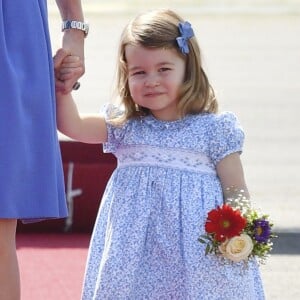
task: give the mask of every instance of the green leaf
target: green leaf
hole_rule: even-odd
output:
[[[211,251],[209,243],[206,247],[205,251],[205,255],[208,255]]]
[[[206,244],[207,242],[207,241],[201,238],[198,238],[198,241],[201,243]]]

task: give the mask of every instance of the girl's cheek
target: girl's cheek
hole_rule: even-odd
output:
[[[130,80],[128,83],[130,91],[133,91],[140,87],[141,83],[137,80]]]

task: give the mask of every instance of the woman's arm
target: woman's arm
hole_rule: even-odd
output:
[[[83,31],[75,29],[66,29],[63,34],[62,47],[64,50],[73,55],[80,57],[83,67],[80,74],[77,74],[73,77],[61,83],[61,89],[65,92],[70,92],[75,82],[83,75],[85,71],[84,56],[84,39],[85,35]],[[80,0],[56,0],[56,1],[58,7],[63,21],[68,20],[84,21],[84,19],[81,2]]]
[[[56,0],[56,2],[63,20],[71,20],[84,21],[83,13],[82,8],[81,1],[79,0]]]

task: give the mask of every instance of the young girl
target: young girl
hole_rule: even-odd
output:
[[[191,26],[171,10],[159,10],[142,14],[129,23],[122,35],[119,51],[117,88],[122,104],[122,109],[108,108],[105,117],[97,116],[80,117],[71,95],[58,93],[57,116],[59,130],[74,139],[88,143],[103,143],[104,152],[111,152],[118,158],[118,165],[106,187],[90,245],[83,290],[82,299],[239,299],[265,299],[257,265],[252,260],[247,268],[241,263],[224,264],[214,255],[205,256],[205,247],[196,240],[204,233],[204,224],[208,212],[225,201],[227,187],[247,190],[240,159],[244,135],[236,117],[230,112],[217,114],[217,102],[201,63],[199,48]],[[56,70],[57,80],[65,80],[72,69],[78,67],[71,55]]]

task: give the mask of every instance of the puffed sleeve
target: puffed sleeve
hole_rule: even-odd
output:
[[[122,111],[118,108],[111,104],[107,104],[103,109],[101,113],[104,117],[106,122],[107,132],[107,142],[103,143],[103,152],[108,153],[115,153],[118,148],[124,137],[125,132],[126,128],[126,123],[124,124],[116,124],[116,123],[111,120],[113,120],[121,116],[122,115]]]
[[[212,160],[215,165],[221,160],[228,155],[237,152],[241,153],[244,141],[244,132],[236,116],[231,112],[225,112],[221,114],[216,116],[213,123],[211,127],[210,150],[210,155]]]

